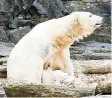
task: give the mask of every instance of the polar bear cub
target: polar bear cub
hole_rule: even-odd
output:
[[[42,79],[44,74],[42,73],[45,71],[50,67],[53,71],[58,70],[60,70],[64,72],[70,74],[68,75],[73,76],[74,74],[73,70],[73,66],[70,60],[70,54],[69,50],[70,46],[73,42],[88,36],[89,35],[97,28],[101,26],[102,22],[102,17],[95,15],[89,12],[74,12],[69,15],[57,19],[53,19],[39,24],[37,25],[26,35],[17,43],[10,54],[7,65],[7,72],[8,78],[14,79],[16,81],[22,81],[28,83],[34,83],[39,84],[43,82]],[[46,83],[47,78],[50,79],[49,75],[47,75],[44,80],[44,83]]]

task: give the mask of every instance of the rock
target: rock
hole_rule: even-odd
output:
[[[15,29],[21,27],[30,26],[30,27],[34,26],[34,25],[31,20],[19,19],[15,18],[14,20],[10,20],[8,27],[11,29]]]
[[[7,61],[8,57],[3,57],[5,58],[1,58],[0,61],[0,79],[3,78],[7,78]],[[1,84],[0,83],[0,85],[1,85]]]
[[[91,42],[86,42],[85,45],[81,44],[76,44],[78,45],[73,44],[70,48],[70,53],[71,59],[80,60],[102,60],[100,59],[105,60],[110,60],[111,58],[111,44],[107,43]],[[25,28],[21,28],[13,30],[12,30],[9,32],[11,37],[11,41],[16,44],[20,39],[21,38],[25,35],[24,31],[25,33],[25,29],[27,34],[27,29],[28,31],[27,27]],[[8,56],[14,46],[13,44],[9,43],[0,42],[0,51],[1,49],[0,54],[0,56],[3,57]]]
[[[0,41],[5,41],[5,42],[9,41],[8,36],[7,38],[6,32],[3,27],[0,27]]]
[[[0,86],[0,96],[1,98],[6,97],[5,92],[2,86]]]
[[[96,86],[95,95],[99,94],[106,95],[110,95],[111,94],[111,90],[112,82],[110,82],[104,81],[100,83]]]
[[[104,60],[109,59],[111,59],[111,45],[108,43],[93,42],[86,42],[84,47],[83,43],[81,46],[81,44],[79,45],[74,45],[76,46],[72,45],[70,48],[70,50],[71,58],[77,60],[91,60],[89,59],[93,60],[106,59]],[[101,47],[104,46],[104,48]]]
[[[46,15],[47,17],[48,14],[46,10],[45,10],[41,4],[35,1],[34,1],[32,6],[35,6],[37,9],[38,13],[40,13],[42,15]]]
[[[98,96],[94,96],[82,97],[80,98],[112,98],[112,95],[96,95]]]
[[[6,66],[0,65],[0,78],[7,78],[7,70]]]
[[[32,85],[26,84],[9,84],[5,86],[4,87],[5,91],[7,96],[10,97],[69,97],[78,98],[86,96],[93,96],[95,91],[96,86],[93,85],[95,84],[92,84],[88,86],[84,86],[82,85],[83,86],[79,85],[81,86],[74,85],[76,86],[72,85],[72,87],[53,85],[47,85],[39,84],[41,85],[30,84]],[[111,91],[109,88],[109,92]],[[110,86],[109,87],[110,89]]]
[[[64,6],[61,0],[39,0],[39,1],[43,6],[46,10],[47,10],[49,19],[57,17],[60,17],[64,15],[65,14],[67,14],[67,11]]]
[[[0,0],[0,12],[7,12],[11,10],[11,8],[9,7],[11,7],[8,1],[10,0]]]
[[[11,43],[1,42],[0,40],[0,58],[3,57],[8,57],[11,51],[14,46],[15,45]]]
[[[0,26],[6,26],[8,23],[10,19],[11,13],[11,6],[9,2],[9,0],[0,0]]]
[[[30,85],[24,84],[22,85],[11,85],[4,87],[6,94],[8,97],[71,97],[78,98],[79,94],[73,91],[71,91],[73,90],[65,86],[59,86],[45,85]]]
[[[84,2],[88,2],[86,3],[90,2],[94,2],[92,3],[99,2],[110,2],[110,0],[81,0]]]
[[[107,43],[91,42],[86,42],[84,46],[83,44],[77,45],[79,44],[75,45],[75,44],[70,47],[70,53],[71,59],[80,60],[102,60],[100,59],[105,60],[110,60],[111,58],[111,44]],[[25,34],[24,33],[25,31],[23,30],[26,30],[26,34],[28,29],[26,28],[20,28],[18,29],[12,30],[9,32],[11,37],[11,41],[16,44]],[[9,43],[0,42],[0,51],[1,49],[0,54],[0,56],[3,57],[8,56],[14,46],[13,44]]]
[[[18,28],[13,30],[9,30],[9,33],[8,31],[10,41],[14,43],[15,44],[25,35],[32,29],[28,27],[20,27],[22,28]]]
[[[78,69],[79,70],[85,74],[104,74],[111,73],[111,64],[112,64],[111,60],[74,60],[73,63],[74,67],[74,71],[75,73]]]
[[[11,14],[11,12],[0,12],[0,26],[7,26],[9,22]]]

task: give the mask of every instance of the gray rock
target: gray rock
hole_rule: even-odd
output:
[[[14,46],[15,45],[11,43],[1,42],[0,40],[0,59],[1,57],[5,57],[9,56],[9,55],[11,51]]]
[[[32,28],[33,22],[31,20],[19,19],[20,17],[19,18],[15,18],[15,19],[10,21],[9,24],[9,28],[14,29],[21,27],[27,26],[31,26]]]
[[[86,43],[85,42],[85,46],[80,44],[81,45],[71,46],[70,51],[71,57],[72,59],[81,60],[95,60],[106,59],[108,59],[106,60],[111,59],[111,44],[106,43],[92,42],[88,43],[90,42]]]
[[[4,26],[8,25],[10,19],[11,13],[12,12],[0,12],[0,26]]]
[[[38,4],[35,0],[33,3],[33,6],[35,6],[40,14],[43,15],[43,14],[47,15],[48,13],[47,12],[39,2]]]
[[[5,92],[2,86],[0,86],[0,96],[1,98],[6,97]]]
[[[15,44],[25,35],[32,29],[28,27],[21,27],[13,30],[9,30],[8,34],[9,34],[10,41]]]
[[[3,12],[7,12],[11,10],[11,8],[9,7],[11,7],[8,1],[10,0],[0,0],[0,11]]]
[[[5,87],[4,88],[7,96],[10,97],[70,97],[77,98],[79,97],[79,93],[74,91],[73,89],[65,86],[59,86],[53,85],[55,86],[51,85],[34,85],[36,84],[32,85],[34,84],[28,85],[29,84],[24,84],[20,85],[18,84],[16,85],[11,85],[11,86],[9,85]]]
[[[37,1],[40,2],[47,11],[48,12],[48,16],[50,19],[56,17],[60,17],[67,13],[67,11],[64,6],[61,0],[41,0]]]
[[[0,41],[7,41],[5,42],[9,41],[8,36],[7,38],[6,31],[2,28],[4,27],[0,27]]]

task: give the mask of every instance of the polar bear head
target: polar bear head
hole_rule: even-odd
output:
[[[74,20],[76,24],[79,23],[82,29],[82,34],[80,34],[86,37],[89,35],[96,29],[102,25],[102,20],[103,18],[99,16],[93,14],[89,12],[74,12],[70,15],[76,20]]]

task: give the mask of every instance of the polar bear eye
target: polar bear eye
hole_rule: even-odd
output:
[[[92,17],[92,15],[89,15],[89,17]]]

